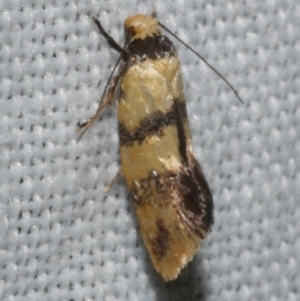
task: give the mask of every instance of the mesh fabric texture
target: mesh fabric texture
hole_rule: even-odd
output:
[[[35,0],[25,1],[0,0],[0,277],[0,300],[128,300],[133,301],[172,300],[243,300],[300,301],[299,285],[300,217],[300,159],[300,103],[299,98],[300,86],[299,1],[279,0],[225,1],[115,1],[88,0],[84,1]],[[155,6],[159,20],[200,53],[235,86],[245,103],[241,104],[227,85],[191,52],[172,38],[181,61],[195,153],[209,182],[215,202],[215,222],[212,232],[204,242],[201,250],[176,281],[166,284],[154,270],[141,239],[131,198],[122,178],[105,197],[102,191],[119,169],[116,107],[109,106],[89,131],[77,143],[76,123],[85,120],[95,112],[105,84],[118,55],[98,32],[90,16],[97,16],[116,41],[123,45],[123,23],[126,17],[137,12],[150,14]]]

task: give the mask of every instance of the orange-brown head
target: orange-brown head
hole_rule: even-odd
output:
[[[127,18],[124,25],[125,29],[125,35],[128,42],[130,42],[136,39],[144,39],[148,37],[152,36],[156,34],[160,34],[160,31],[158,23],[156,19],[150,16],[142,14],[137,14]]]

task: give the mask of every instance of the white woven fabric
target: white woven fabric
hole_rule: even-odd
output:
[[[148,301],[161,300],[252,301],[257,300],[280,301],[300,301],[300,226],[300,187],[300,99],[300,35],[300,2],[295,0],[207,1],[119,1],[87,0],[83,1],[35,0],[26,1],[0,0],[0,269],[0,299],[13,301],[26,300],[113,300]],[[112,106],[108,107],[99,119],[77,144],[75,128],[78,121],[83,121],[95,111],[104,86],[118,55],[106,43],[89,16],[99,17],[103,25],[118,42],[123,43],[123,22],[127,16],[137,12],[150,14],[155,6],[159,20],[200,53],[233,84],[245,102],[241,104],[226,84],[192,53],[173,39],[181,59],[195,152],[202,166],[213,193],[215,205],[215,223],[212,232],[193,261],[175,282],[166,284],[154,270],[141,239],[132,203],[123,179],[119,180],[106,197],[101,191],[119,169],[116,109]]]

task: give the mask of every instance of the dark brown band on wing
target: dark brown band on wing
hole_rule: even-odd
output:
[[[163,128],[169,125],[178,123],[179,117],[181,122],[187,119],[187,113],[186,106],[185,102],[175,100],[173,105],[168,112],[164,112],[158,111],[140,121],[140,125],[137,129],[129,131],[123,123],[119,123],[119,128],[120,146],[127,145],[125,146],[132,145],[134,141],[140,144],[144,141],[147,136],[156,135],[163,135]]]
[[[147,59],[159,59],[174,56],[176,52],[175,48],[172,42],[165,36],[159,34],[151,36],[142,39],[137,39],[132,41],[129,45],[127,50],[128,56],[127,58],[132,64],[143,61]]]
[[[167,252],[170,248],[170,240],[171,238],[170,233],[163,219],[159,218],[156,218],[156,228],[157,230],[154,237],[152,238],[148,237],[151,244],[152,249],[156,256],[157,256],[158,260],[162,260],[165,256]]]
[[[212,197],[210,189],[198,163],[194,157],[194,166],[189,169],[187,174],[179,174],[180,189],[179,187],[182,197],[182,201],[180,204],[180,211],[185,213],[182,216],[186,224],[189,224],[189,227],[194,230],[196,234],[203,238],[203,229],[205,234],[212,230],[211,229],[214,222],[213,211],[214,206]]]
[[[179,152],[183,161],[183,163],[187,166],[189,165],[188,158],[188,146],[186,134],[184,127],[184,121],[186,120],[183,120],[180,110],[180,107],[176,106],[175,107],[175,113],[177,117],[176,120],[177,129],[179,145]]]
[[[150,173],[148,178],[143,179],[139,181],[139,186],[135,189],[133,189],[133,193],[136,206],[142,207],[148,204],[149,200],[155,200],[156,204],[162,207],[162,211],[166,207],[170,206],[170,201],[177,211],[178,217],[184,226],[202,239],[209,233],[214,222],[213,213],[213,199],[209,187],[198,162],[193,157],[193,167],[183,170],[175,175],[172,171],[157,175]],[[157,242],[161,240],[161,237],[156,239]],[[162,244],[156,243],[158,245]]]

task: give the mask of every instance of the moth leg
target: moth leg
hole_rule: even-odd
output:
[[[155,6],[152,11],[151,16],[152,18],[157,19],[157,12]]]
[[[87,130],[100,115],[103,110],[112,100],[114,96],[114,92],[119,78],[117,74],[111,81],[109,85],[108,90],[106,94],[100,103],[95,114],[90,117],[89,119],[82,123],[78,123],[77,126],[76,131],[79,131],[83,130],[78,139],[78,141],[80,140],[83,135]]]
[[[113,74],[118,64],[122,57],[120,56],[112,72],[104,90],[101,100],[97,109],[96,113],[93,115],[86,121],[82,123],[78,123],[77,126],[76,130],[79,131],[83,130],[77,140],[78,142],[87,130],[100,115],[104,108],[111,102],[114,97],[114,94],[118,83],[124,72],[126,65],[124,64],[121,65],[115,76],[113,76]]]
[[[119,46],[111,36],[105,31],[100,22],[100,21],[95,18],[91,18],[96,24],[100,32],[105,38],[110,46],[121,54],[117,61],[110,75],[106,85],[97,110],[95,114],[86,121],[82,123],[77,123],[77,131],[83,130],[78,138],[78,142],[87,130],[100,115],[103,109],[112,101],[116,87],[126,68],[126,63],[121,64],[115,76],[113,76],[114,73],[121,60],[123,59],[125,54],[126,54],[126,50]]]
[[[120,175],[121,177],[122,172],[121,168],[114,177],[107,186],[103,189],[103,193],[105,194],[108,193],[108,192],[116,182],[118,179]]]

